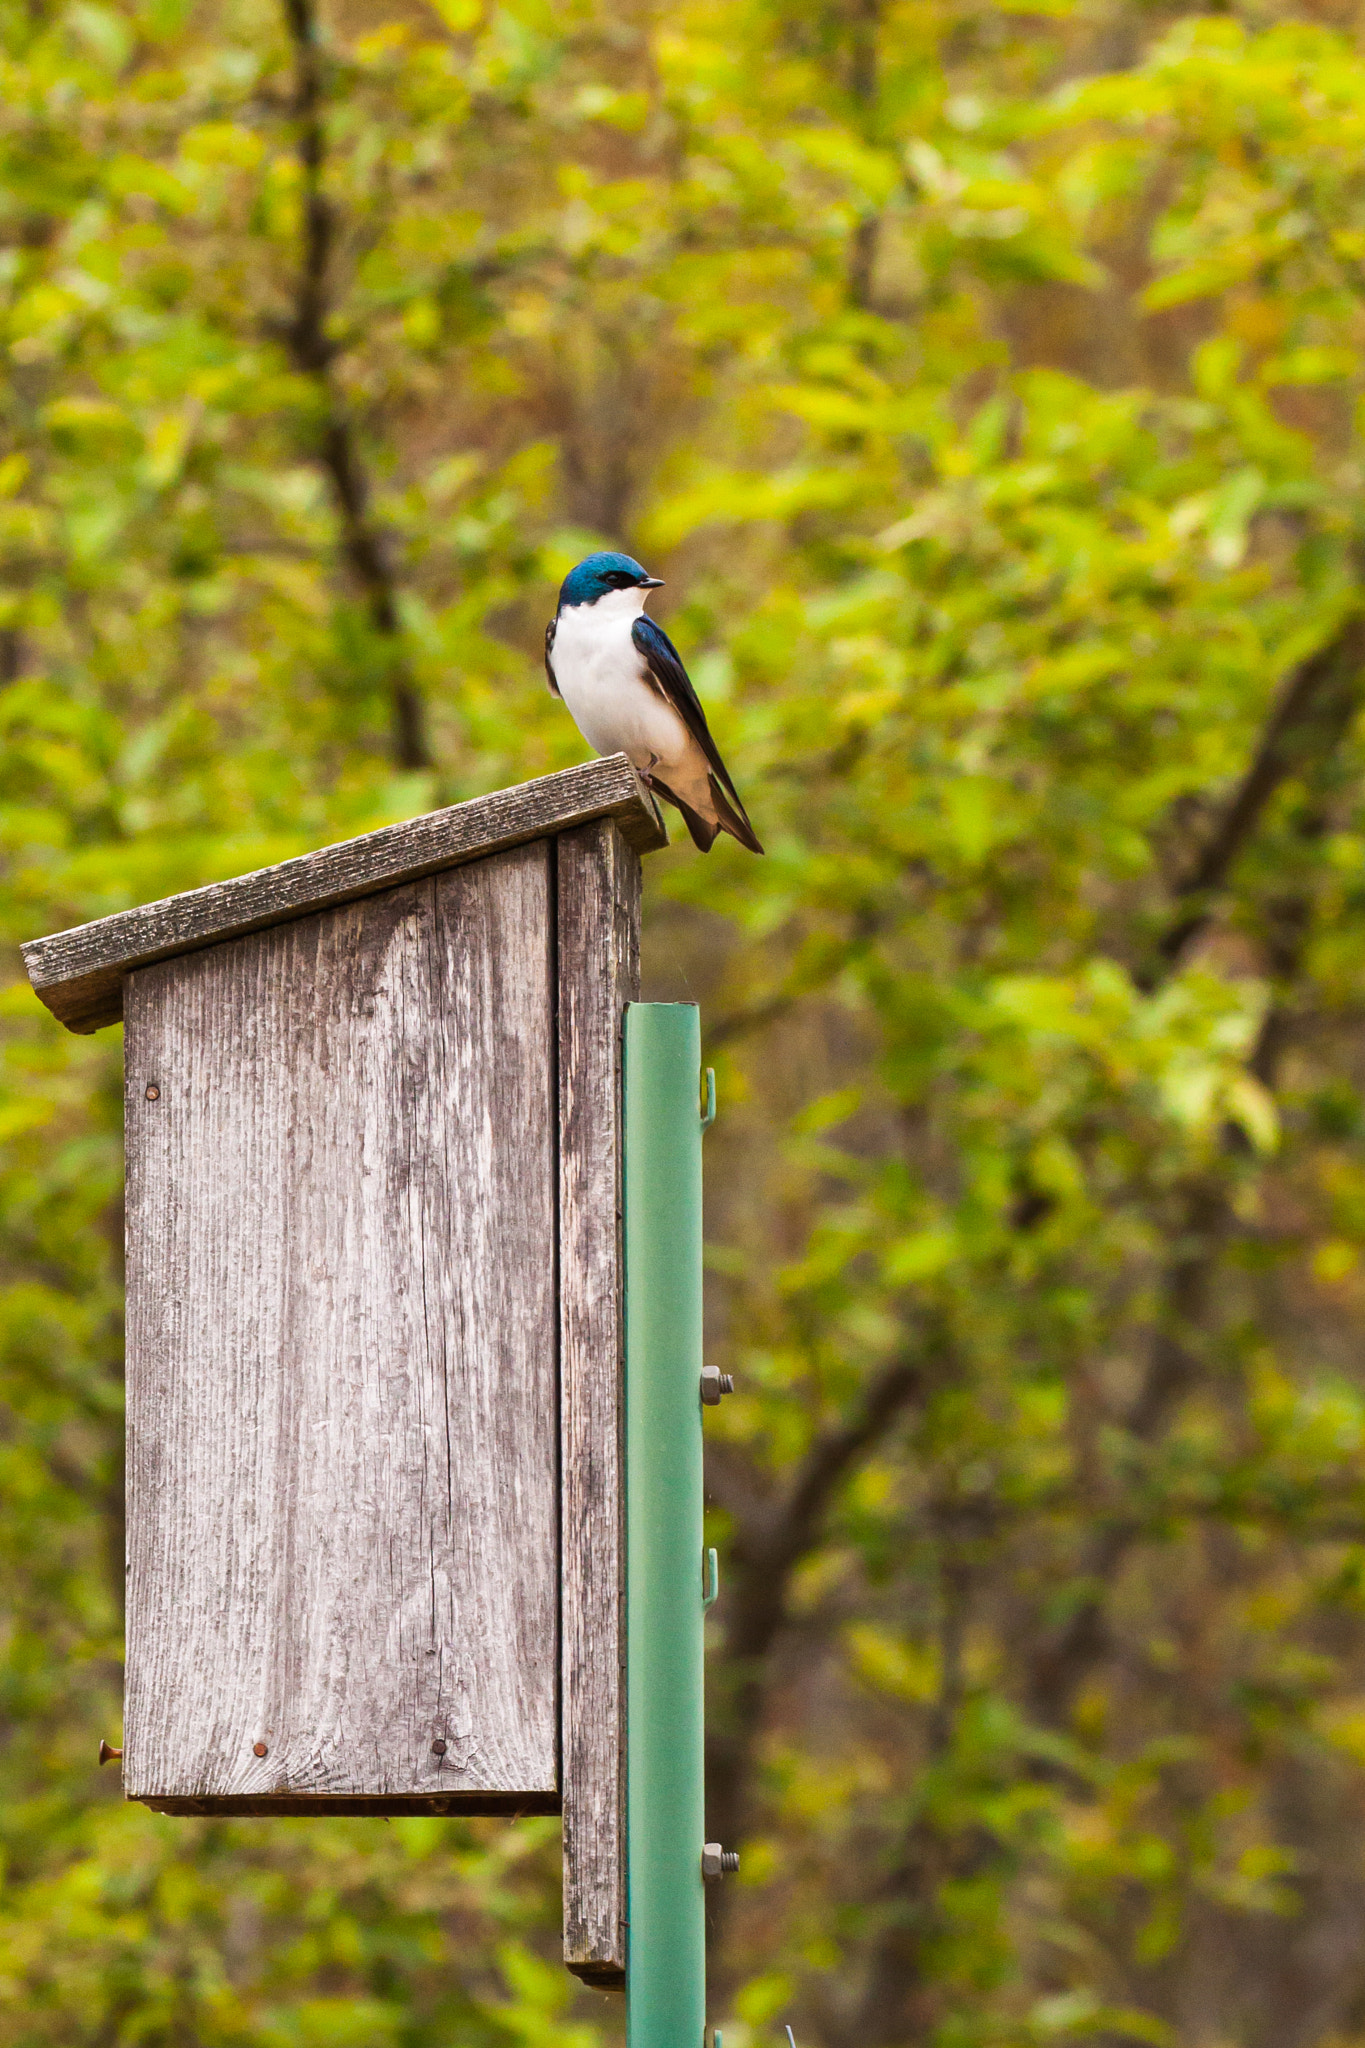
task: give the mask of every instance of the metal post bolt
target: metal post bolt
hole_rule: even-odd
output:
[[[729,1373],[722,1373],[716,1366],[705,1366],[700,1374],[700,1397],[703,1405],[718,1405],[724,1395],[734,1393],[734,1378]]]
[[[709,1882],[719,1880],[723,1875],[738,1874],[740,1861],[738,1852],[723,1849],[719,1843],[707,1843],[703,1846],[701,1862],[703,1880]]]

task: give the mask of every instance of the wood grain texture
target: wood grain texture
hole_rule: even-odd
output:
[[[639,995],[640,857],[610,821],[565,833],[558,842],[562,1640],[562,1767],[565,1961],[589,1982],[620,1984],[625,1964],[623,1369],[624,1343],[620,1222],[620,1049],[624,1007]]]
[[[613,818],[624,839],[641,853],[665,845],[668,838],[656,805],[624,755],[614,755],[364,835],[262,870],[142,906],[25,944],[22,950],[31,986],[49,1009],[74,1032],[87,1033],[120,1020],[123,1010],[122,978],[133,969],[365,896],[599,818]]]
[[[131,974],[127,1000],[129,1579],[124,1781],[129,1797],[198,1812],[553,1810],[557,1794],[557,1382],[552,846],[541,843]]]

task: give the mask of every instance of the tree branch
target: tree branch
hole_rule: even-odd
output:
[[[1356,613],[1326,647],[1300,665],[1279,698],[1251,764],[1176,897],[1185,903],[1160,942],[1149,987],[1167,976],[1212,915],[1211,896],[1224,887],[1278,788],[1311,759],[1324,778],[1357,709],[1365,660],[1365,616]],[[1164,1283],[1165,1314],[1152,1339],[1144,1381],[1121,1427],[1136,1445],[1155,1442],[1198,1369],[1186,1335],[1203,1320],[1219,1255],[1233,1221],[1227,1185],[1220,1179],[1195,1181],[1188,1190],[1184,1215],[1173,1234],[1178,1248]],[[1096,1535],[1079,1578],[1089,1589],[1062,1627],[1043,1638],[1031,1662],[1027,1693],[1032,1713],[1046,1722],[1061,1721],[1084,1675],[1108,1652],[1105,1606],[1114,1578],[1142,1531],[1140,1521],[1112,1522]],[[1267,963],[1282,988],[1298,974],[1314,919],[1312,893],[1292,883],[1263,906]],[[1271,1004],[1247,1065],[1264,1086],[1271,1087],[1288,1040],[1289,1018],[1284,1000]],[[1330,809],[1319,790],[1298,823],[1296,838],[1304,848],[1316,845],[1330,827]]]
[[[1206,1315],[1220,1253],[1236,1221],[1226,1178],[1204,1178],[1189,1185],[1183,1217],[1173,1233],[1177,1248],[1162,1291],[1167,1306],[1152,1340],[1142,1385],[1120,1426],[1130,1441],[1143,1446],[1154,1443],[1197,1374],[1198,1360],[1187,1338]],[[1039,1719],[1057,1725],[1064,1717],[1085,1674],[1108,1653],[1105,1607],[1116,1576],[1127,1554],[1145,1533],[1142,1517],[1112,1520],[1096,1534],[1078,1578],[1089,1589],[1062,1627],[1042,1640],[1032,1660],[1026,1689],[1031,1710]],[[1283,994],[1267,1011],[1246,1065],[1264,1087],[1272,1090],[1291,1035],[1290,989],[1300,969],[1314,925],[1315,905],[1310,887],[1292,875],[1262,906],[1263,936],[1268,965]],[[1333,759],[1355,706],[1358,662],[1341,660],[1336,681],[1318,685],[1341,695],[1326,723],[1332,735],[1330,752],[1318,762],[1318,785],[1330,779]],[[1332,827],[1332,813],[1322,786],[1311,791],[1294,836],[1303,850],[1316,846]],[[1268,752],[1270,733],[1257,761]]]
[[[431,766],[422,702],[404,651],[395,580],[383,533],[371,516],[369,483],[352,420],[334,376],[336,348],[329,332],[329,295],[336,236],[335,213],[324,187],[327,151],[325,67],[314,0],[282,0],[294,58],[293,116],[303,187],[301,247],[293,310],[285,335],[294,367],[313,383],[319,403],[320,422],[314,454],[329,482],[341,525],[341,550],[381,650],[390,705],[392,757],[399,768],[413,771]]]
[[[707,1827],[714,1838],[732,1844],[744,1832],[754,1745],[761,1725],[767,1662],[774,1640],[786,1622],[792,1574],[819,1541],[825,1515],[838,1488],[859,1459],[871,1451],[907,1411],[924,1398],[933,1379],[937,1344],[932,1338],[916,1355],[894,1358],[872,1382],[856,1416],[822,1433],[809,1448],[788,1490],[777,1502],[743,1508],[731,1501],[735,1533],[726,1573],[723,1710],[715,1716],[707,1747]],[[720,1897],[713,1908],[713,1937],[720,1935],[726,1901]]]
[[[878,40],[881,18],[881,0],[854,0],[848,89],[857,111],[864,141],[870,140],[874,127],[879,84],[878,71]],[[881,236],[882,214],[880,207],[860,216],[850,239],[847,280],[848,297],[854,309],[868,311],[872,306],[876,266]]]
[[[1301,663],[1291,674],[1274,707],[1254,757],[1195,861],[1173,892],[1177,911],[1156,945],[1154,959],[1139,980],[1149,990],[1174,969],[1211,920],[1218,893],[1225,888],[1237,862],[1279,788],[1305,761],[1329,757],[1343,736],[1359,703],[1361,674],[1365,666],[1365,613],[1351,615],[1331,642]]]
[[[1365,621],[1356,618],[1323,653],[1301,666],[1280,698],[1252,763],[1183,887],[1187,910],[1172,923],[1154,964],[1152,984],[1170,972],[1212,911],[1207,897],[1225,884],[1276,791],[1294,771],[1312,764],[1304,803],[1293,820],[1292,836],[1302,854],[1315,848],[1332,826],[1332,787],[1344,778],[1339,752],[1358,701],[1360,672],[1365,663]],[[944,1838],[926,1811],[916,1808],[878,1901],[883,1923],[872,1946],[868,1975],[847,2040],[874,2047],[933,2031],[924,1956],[936,1928],[935,1895],[946,1877],[963,1875],[990,1850],[970,1836]],[[1196,1334],[1208,1316],[1224,1243],[1236,1224],[1228,1176],[1214,1170],[1188,1183],[1162,1291],[1165,1306],[1151,1340],[1141,1385],[1120,1426],[1134,1448],[1156,1445],[1201,1369]],[[1150,1532],[1148,1516],[1111,1510],[1085,1543],[1072,1580],[1081,1595],[1064,1623],[1041,1637],[1025,1664],[1023,1695],[1033,1717],[1054,1727],[1064,1723],[1081,1683],[1112,1650],[1107,1607],[1124,1560]],[[1310,874],[1292,860],[1285,884],[1266,894],[1260,905],[1264,958],[1279,991],[1246,1064],[1264,1086],[1273,1087],[1290,1037],[1292,992],[1314,930],[1315,902]]]

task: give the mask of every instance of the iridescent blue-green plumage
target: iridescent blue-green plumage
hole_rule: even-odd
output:
[[[592,603],[609,590],[629,587],[650,588],[661,587],[661,579],[652,578],[637,561],[621,552],[603,551],[591,555],[575,566],[564,579],[559,596],[559,608]]]

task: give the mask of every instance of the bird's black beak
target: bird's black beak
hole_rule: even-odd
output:
[[[642,587],[649,589],[663,587],[665,580],[651,577],[645,577],[642,582]]]

